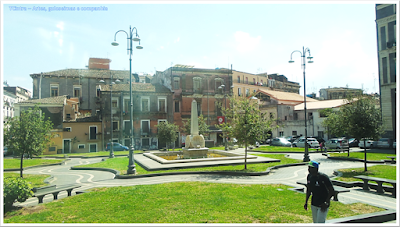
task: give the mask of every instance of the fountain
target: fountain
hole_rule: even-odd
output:
[[[186,137],[185,147],[181,149],[185,158],[194,158],[207,157],[207,154],[209,149],[205,147],[205,141],[203,135],[199,135],[198,124],[197,108],[197,104],[196,100],[192,100],[191,111],[191,134]]]

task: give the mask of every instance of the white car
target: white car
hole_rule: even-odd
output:
[[[365,148],[372,148],[373,146],[374,141],[369,139],[362,139],[361,139],[358,145],[360,148],[364,148],[364,140],[365,140]]]
[[[319,142],[314,138],[307,138],[308,147],[313,148],[318,148],[316,149],[320,148]],[[305,138],[303,138],[299,140],[295,145],[297,147],[305,147]]]

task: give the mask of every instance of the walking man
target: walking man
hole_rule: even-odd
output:
[[[306,200],[304,205],[304,209],[308,211],[308,205],[307,205],[310,195],[312,195],[311,204],[312,215],[313,219],[313,223],[325,223],[330,204],[330,198],[334,195],[334,191],[333,186],[329,178],[326,174],[318,172],[319,167],[319,163],[315,161],[310,161],[308,165],[308,169],[309,173],[307,177],[307,183]]]

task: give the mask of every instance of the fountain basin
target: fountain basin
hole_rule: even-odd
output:
[[[184,152],[180,151],[164,152],[154,152],[144,153],[143,155],[162,164],[172,164],[181,163],[202,162],[214,161],[233,160],[238,160],[243,159],[246,157],[243,155],[239,155],[231,152],[225,151],[214,150],[212,151],[208,151],[205,156],[201,157],[194,158],[190,158],[186,159],[187,158],[172,160],[168,160],[161,157],[159,156],[173,156],[177,157],[178,155],[182,157],[184,157]],[[209,156],[209,154],[216,154],[220,156],[222,157],[213,157],[203,158]],[[247,155],[247,159],[257,159],[257,156]]]

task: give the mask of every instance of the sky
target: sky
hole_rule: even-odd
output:
[[[272,2],[268,1],[248,2],[191,2],[185,4],[181,2],[120,2],[116,4],[109,2],[58,2],[51,4],[36,3],[32,4],[2,1],[2,53],[1,78],[11,86],[19,86],[32,91],[32,80],[29,74],[66,69],[85,69],[90,58],[111,58],[110,70],[129,70],[129,56],[127,52],[126,34],[122,32],[117,34],[116,41],[121,44],[117,47],[111,45],[117,31],[122,30],[129,32],[130,25],[141,39],[142,50],[134,49],[132,57],[132,72],[148,74],[153,74],[157,71],[163,71],[176,64],[191,65],[197,68],[231,68],[238,71],[250,73],[275,73],[286,76],[289,80],[300,84],[300,94],[303,95],[303,71],[301,61],[301,54],[303,47],[309,49],[315,63],[306,63],[306,94],[316,93],[318,97],[321,88],[336,87],[363,88],[367,93],[379,93],[379,88],[375,12],[375,4],[379,1],[349,2],[342,1],[334,2]],[[55,10],[54,7],[71,7],[65,11]],[[289,64],[291,55],[295,63]],[[97,7],[94,11],[85,7]]]

